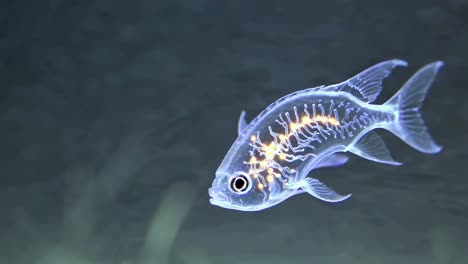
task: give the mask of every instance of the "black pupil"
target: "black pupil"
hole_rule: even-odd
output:
[[[240,177],[236,177],[233,181],[232,184],[234,188],[233,189],[237,191],[244,191],[247,187],[247,183],[246,179],[242,176],[238,176]]]

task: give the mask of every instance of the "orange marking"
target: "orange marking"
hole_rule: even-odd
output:
[[[261,148],[265,157],[265,159],[258,161],[256,157],[252,156],[249,162],[252,165],[259,164],[259,170],[263,170],[267,168],[271,161],[278,155],[279,159],[284,160],[287,158],[287,154],[282,151],[282,144],[284,144],[287,139],[294,135],[295,131],[309,124],[316,122],[328,123],[332,125],[340,125],[339,121],[332,117],[317,115],[313,118],[307,116],[303,116],[300,122],[290,124],[290,131],[287,135],[283,134],[279,134],[279,143],[272,141],[269,145],[261,143]],[[257,141],[257,136],[253,135],[249,138],[253,142]],[[249,174],[254,174],[254,177],[257,178],[257,174],[252,171],[249,171]],[[260,185],[264,188],[263,184],[258,184],[260,189]],[[270,168],[267,172],[271,173]],[[294,172],[294,168],[292,171]]]

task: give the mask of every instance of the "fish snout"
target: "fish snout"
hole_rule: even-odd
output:
[[[222,193],[223,189],[222,187],[213,187],[208,189],[209,196],[211,197],[210,201],[213,205],[214,204],[222,202],[228,202],[228,200],[226,196]]]
[[[208,189],[208,192],[210,197],[214,197],[216,195],[216,191],[220,189],[219,187],[212,187]]]

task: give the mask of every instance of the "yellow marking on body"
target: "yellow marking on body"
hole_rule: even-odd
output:
[[[266,179],[267,179],[268,182],[272,182],[274,179],[272,175],[270,175],[272,174],[268,175]]]
[[[284,153],[280,153],[279,158],[282,160],[286,159],[286,154]]]
[[[270,144],[265,144],[261,143],[261,149],[264,153],[260,153],[265,157],[263,160],[259,160],[254,156],[251,157],[249,162],[254,168],[249,170],[249,174],[253,174],[254,178],[258,178],[257,170],[261,171],[267,169],[269,174],[272,174],[273,170],[272,168],[268,168],[272,160],[277,156],[282,160],[285,160],[288,156],[288,154],[283,152],[282,146],[289,138],[295,134],[297,130],[305,126],[310,124],[319,122],[326,123],[337,126],[341,123],[333,117],[324,116],[320,115],[316,115],[315,117],[303,116],[299,122],[294,122],[290,123],[290,132],[287,134],[279,134],[279,142],[272,141]],[[255,142],[257,141],[257,137],[254,135],[250,136],[250,141]],[[262,190],[265,186],[260,183],[258,187]],[[269,178],[274,179],[268,175],[266,180],[270,181]],[[279,174],[275,174],[276,177],[279,177]],[[291,169],[292,173],[296,170]]]
[[[263,190],[265,186],[261,183],[260,183],[257,185],[258,189]]]
[[[304,126],[311,123],[315,122],[319,122],[328,123],[334,125],[339,125],[340,123],[335,119],[336,118],[324,116],[318,115],[314,118],[311,118],[307,116],[304,116],[302,117],[301,126]]]
[[[302,126],[302,123],[291,123],[290,125],[290,129],[293,131],[297,130],[298,129]]]
[[[255,156],[252,156],[249,162],[250,163],[252,164],[257,163],[257,160]]]

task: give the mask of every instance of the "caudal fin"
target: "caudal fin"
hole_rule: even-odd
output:
[[[443,62],[438,61],[426,65],[415,73],[392,98],[391,98],[384,104],[394,106],[398,112],[396,120],[388,129],[412,147],[424,153],[438,153],[443,147],[437,144],[436,144],[428,132],[420,113],[420,109],[427,92],[434,80],[439,70],[443,65]]]

